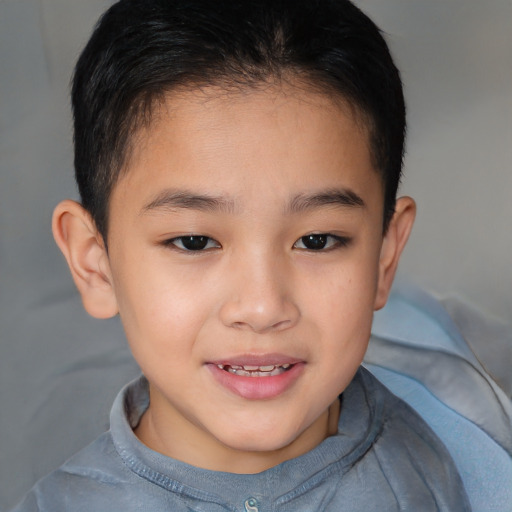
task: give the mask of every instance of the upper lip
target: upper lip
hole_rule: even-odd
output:
[[[280,366],[286,364],[296,364],[304,361],[303,359],[283,354],[275,353],[273,354],[247,354],[234,356],[226,358],[218,359],[208,362],[211,364],[226,366],[256,366],[260,367],[265,366]]]

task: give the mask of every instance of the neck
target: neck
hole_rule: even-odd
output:
[[[241,474],[255,474],[266,470],[283,462],[297,457],[312,450],[325,439],[337,433],[340,410],[340,400],[336,399],[326,411],[316,419],[311,426],[301,433],[290,444],[271,451],[247,450],[238,450],[219,441],[197,426],[189,424],[185,436],[175,435],[175,424],[165,422],[155,409],[150,406],[143,415],[139,424],[134,431],[139,440],[153,450],[170,457],[203,469]]]

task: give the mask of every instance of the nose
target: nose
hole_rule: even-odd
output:
[[[294,326],[300,317],[300,310],[293,297],[293,279],[291,273],[286,271],[285,265],[275,257],[257,257],[247,258],[230,268],[230,295],[224,302],[220,310],[221,320],[226,326],[242,330],[247,330],[262,334],[284,330]]]

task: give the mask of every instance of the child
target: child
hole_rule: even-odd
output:
[[[346,0],[122,0],[107,11],[78,61],[73,86],[76,175],[82,202],[63,201],[55,208],[53,234],[66,259],[87,311],[98,319],[120,315],[132,351],[145,376],[122,390],[111,412],[111,430],[35,486],[16,511],[119,510],[287,511],[341,510],[470,510],[457,470],[441,441],[417,415],[360,366],[369,340],[373,311],[384,306],[398,262],[413,223],[415,207],[411,198],[395,199],[401,172],[405,126],[405,112],[400,78],[377,27]]]

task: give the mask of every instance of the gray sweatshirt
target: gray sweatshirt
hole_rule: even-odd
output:
[[[198,511],[282,512],[343,511],[447,511],[454,512],[471,510],[462,482],[451,458],[443,444],[422,419],[404,402],[392,394],[362,367],[341,397],[341,411],[337,435],[328,438],[310,452],[258,474],[244,475],[203,470],[154,452],[137,440],[132,430],[148,406],[148,385],[144,377],[129,385],[118,396],[111,411],[111,429],[37,484],[15,511],[73,512]]]

